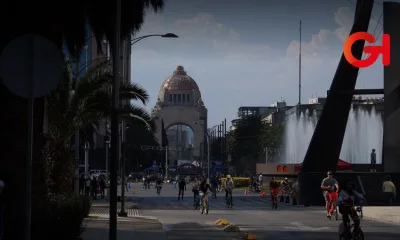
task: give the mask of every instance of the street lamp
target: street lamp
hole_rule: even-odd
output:
[[[171,38],[179,38],[176,34],[172,33],[167,33],[165,34],[154,34],[142,36],[131,40],[131,45],[132,45],[143,39],[150,37],[154,37]]]
[[[117,181],[117,175],[118,161],[120,157],[119,149],[118,148],[120,143],[119,134],[119,116],[118,109],[120,104],[119,97],[121,63],[120,59],[120,49],[121,17],[121,0],[117,0],[116,13],[116,22],[115,29],[113,59],[112,57],[113,65],[113,83],[112,90],[113,88],[112,97],[111,130],[111,141],[115,146],[111,148],[112,163],[110,166],[110,171],[111,175],[110,182],[111,193],[110,202],[110,214],[109,237],[110,240],[117,240],[117,190],[118,186]],[[167,38],[177,38],[178,36],[172,33],[168,33],[166,34],[155,34],[139,37],[131,40],[131,34],[128,35],[124,45],[126,46],[130,43],[129,47],[125,47],[124,54],[128,54],[125,71],[121,75],[127,79],[130,79],[130,65],[131,46],[136,43],[145,38],[155,36]],[[125,215],[124,203],[125,189],[125,176],[122,180],[121,205],[120,215]]]

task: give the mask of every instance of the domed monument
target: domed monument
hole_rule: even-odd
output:
[[[199,161],[204,151],[204,145],[205,139],[204,132],[207,127],[207,108],[205,107],[201,97],[201,93],[197,84],[186,72],[182,66],[178,66],[171,76],[164,81],[160,89],[156,105],[152,110],[153,117],[156,117],[157,129],[156,136],[161,144],[162,135],[161,122],[163,119],[168,141],[168,146],[171,150],[168,151],[169,166],[177,166],[179,162],[194,161]]]

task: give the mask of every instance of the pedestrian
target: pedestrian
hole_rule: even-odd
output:
[[[4,239],[3,238],[3,234],[4,220],[4,212],[5,208],[3,190],[5,186],[5,184],[1,179],[0,181],[0,240]]]
[[[178,200],[182,199],[183,200],[184,195],[184,191],[186,191],[186,182],[184,178],[183,179],[182,177],[178,183],[179,190],[178,193]]]
[[[79,179],[79,193],[83,195],[84,194],[85,178],[85,177],[83,173],[81,173]]]
[[[94,175],[91,181],[91,195],[93,200],[97,200],[97,196],[98,182],[95,176]]]
[[[390,176],[388,176],[386,181],[382,184],[382,191],[384,195],[387,205],[392,205],[393,199],[397,198],[396,197],[397,192],[396,191],[396,187],[392,181]]]
[[[372,172],[376,172],[376,154],[375,149],[372,149],[372,151],[370,155],[370,159],[371,163],[370,170]]]
[[[212,197],[212,199],[216,199],[217,198],[216,194],[218,187],[218,179],[217,177],[213,177],[211,180]]]
[[[102,176],[99,180],[100,196],[101,199],[104,199],[105,194],[104,194],[106,186],[106,183],[104,178]]]

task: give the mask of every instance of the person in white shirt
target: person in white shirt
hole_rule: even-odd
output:
[[[258,177],[259,185],[260,183],[260,189],[262,193],[263,190],[263,176],[261,172]]]
[[[386,201],[388,205],[392,205],[393,198],[394,200],[396,196],[396,187],[392,181],[390,176],[388,176],[386,181],[382,184],[382,191],[384,195]]]

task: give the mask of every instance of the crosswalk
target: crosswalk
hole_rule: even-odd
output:
[[[108,207],[100,207],[92,206],[89,213],[89,216],[94,217],[108,217],[110,212]],[[137,209],[133,209],[129,208],[125,210],[128,216],[139,216],[141,215],[139,210]],[[117,212],[120,212],[120,210],[118,207]]]
[[[184,198],[184,200],[179,200],[175,197],[152,197],[137,199],[140,209],[153,209],[178,210],[182,210],[193,209],[193,197],[189,196]],[[233,209],[241,210],[245,210],[247,209],[251,210],[262,209],[271,209],[271,202],[268,197],[250,196],[245,197],[237,196],[233,198]],[[226,203],[223,195],[214,200],[210,198],[210,208],[215,209],[226,209]]]

